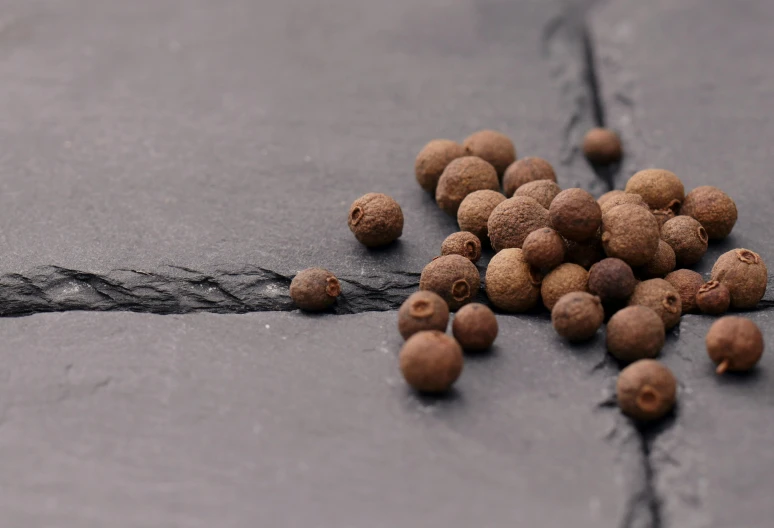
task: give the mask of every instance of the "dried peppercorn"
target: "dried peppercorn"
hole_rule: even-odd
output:
[[[679,269],[668,274],[664,279],[671,284],[678,292],[681,298],[682,309],[682,313],[693,313],[697,312],[696,296],[699,290],[704,283],[704,280],[700,274],[694,271],[686,269]]]
[[[725,238],[730,234],[737,220],[737,209],[734,201],[725,193],[716,187],[708,186],[700,186],[687,194],[681,209],[681,214],[690,216],[699,221],[706,231],[710,240],[717,240]]]
[[[458,158],[449,163],[439,179],[435,194],[437,205],[448,214],[456,217],[460,204],[467,195],[479,190],[499,191],[499,183],[495,169],[487,162],[479,158],[471,156]]]
[[[551,313],[553,326],[559,335],[571,341],[580,341],[587,340],[594,336],[604,321],[604,311],[600,298],[585,292],[570,292],[561,297],[554,306]]]
[[[678,265],[685,267],[691,266],[699,262],[706,252],[708,247],[708,237],[706,232],[702,225],[696,220],[687,216],[678,216],[666,222],[661,229],[661,238],[671,246],[674,251]]]
[[[516,159],[516,150],[513,143],[509,137],[499,132],[491,130],[481,130],[471,135],[463,141],[463,146],[470,155],[478,157],[490,163],[496,170],[499,177],[502,178],[505,171]]]
[[[576,264],[566,263],[559,266],[549,273],[544,277],[541,286],[541,294],[544,305],[548,310],[552,310],[557,301],[567,293],[579,291],[584,292],[588,292],[588,281],[589,273],[582,267]]]
[[[451,310],[456,310],[465,304],[473,300],[477,294],[480,286],[480,276],[477,268],[470,260],[462,256],[455,254],[437,257],[423,268],[420,278],[420,290],[435,292],[445,300]]]
[[[667,208],[678,211],[684,199],[684,186],[680,179],[671,171],[660,169],[647,169],[638,172],[631,177],[627,183],[625,190],[629,193],[639,194],[651,209],[663,209]]]
[[[561,191],[560,187],[555,182],[545,179],[547,180],[539,180],[527,183],[518,188],[514,194],[514,196],[525,196],[532,197],[545,208],[548,209],[554,199]]]
[[[717,366],[716,373],[721,374],[727,371],[746,371],[752,369],[759,361],[762,356],[764,349],[763,337],[758,326],[749,319],[733,316],[726,316],[719,319],[711,326],[706,338],[706,346],[709,357]]]
[[[644,276],[652,278],[662,278],[672,271],[673,271],[676,265],[676,259],[675,252],[669,244],[660,239],[657,250],[652,259],[643,266],[641,270]]]
[[[634,267],[643,265],[650,261],[657,250],[660,238],[658,223],[652,214],[642,207],[631,204],[624,204],[613,208],[603,215],[602,224],[602,243],[607,256],[619,258]]]
[[[619,375],[616,388],[618,405],[622,412],[633,419],[644,422],[657,420],[668,414],[675,405],[677,393],[677,382],[671,371],[665,366],[657,361],[650,359],[642,359],[626,367]]]
[[[386,245],[393,242],[402,235],[404,220],[401,208],[394,199],[386,195],[378,193],[369,193],[354,201],[348,214],[348,226],[358,241],[368,247],[377,247]]]
[[[510,198],[521,186],[534,181],[546,180],[556,182],[556,176],[552,165],[544,159],[536,157],[525,157],[511,164],[505,172],[503,179],[503,190],[506,196]]]
[[[290,294],[291,298],[297,307],[306,311],[321,311],[326,309],[332,305],[341,292],[340,284],[336,277],[329,271],[321,268],[309,268],[298,273],[291,282],[290,289]]]
[[[594,264],[605,258],[605,256],[600,237],[595,237],[585,242],[577,242],[565,240],[567,247],[565,259],[568,262],[580,265],[586,269],[590,269]]]
[[[448,164],[455,159],[466,156],[465,148],[461,145],[453,141],[445,139],[437,139],[431,141],[425,145],[418,155],[415,162],[415,172],[416,178],[420,186],[426,191],[434,193],[441,175]]]
[[[726,286],[717,281],[710,281],[702,286],[698,291],[696,297],[696,303],[701,312],[710,315],[719,315],[727,312],[730,306],[730,292]]]
[[[766,266],[758,253],[745,249],[735,249],[720,256],[712,268],[711,279],[720,282],[728,288],[731,298],[731,307],[735,309],[750,309],[755,307],[763,297],[767,287],[768,275]]]
[[[614,314],[608,322],[607,329],[607,349],[614,357],[623,362],[630,362],[657,356],[665,343],[665,329],[661,317],[650,307],[636,305],[624,308]]]
[[[522,249],[513,248],[502,250],[491,259],[486,271],[486,291],[489,299],[496,308],[507,312],[524,312],[533,308],[537,303],[540,294],[541,276],[524,260]]]
[[[616,133],[611,130],[604,128],[592,128],[584,136],[582,148],[585,156],[592,164],[599,165],[605,165],[618,162],[622,157],[623,151],[620,138]]]
[[[589,272],[589,291],[604,301],[623,301],[628,299],[634,291],[637,281],[630,266],[620,259],[614,258],[607,258],[595,264],[591,268]]]
[[[525,240],[522,248],[524,258],[530,265],[540,269],[551,269],[561,264],[564,260],[566,250],[566,246],[563,238],[551,228],[542,228],[530,233]]]
[[[462,231],[449,235],[442,244],[441,251],[442,256],[456,254],[464,257],[475,263],[481,258],[481,243],[477,236],[469,232]]]
[[[572,241],[581,242],[591,239],[595,236],[602,223],[602,213],[599,205],[590,193],[582,189],[574,188],[561,191],[552,202],[549,210],[551,226],[565,238]]]
[[[509,248],[521,248],[527,236],[533,231],[549,226],[549,216],[548,211],[532,198],[521,196],[515,196],[504,201],[493,210],[488,221],[488,234],[493,248],[497,251]]]
[[[447,327],[449,318],[449,308],[445,301],[436,293],[429,291],[418,291],[411,295],[401,306],[398,313],[398,329],[403,338],[407,339],[416,333],[421,331],[432,330],[445,331]]]
[[[670,329],[676,325],[680,320],[681,314],[681,300],[678,292],[671,284],[663,279],[657,279],[644,280],[638,284],[629,300],[629,305],[640,305],[648,307],[655,311],[661,318],[666,329]]]
[[[399,354],[399,363],[400,369],[407,383],[417,391],[428,393],[441,393],[447,391],[459,377],[462,371],[464,362],[462,350],[458,342],[441,331],[420,331],[410,337],[403,346]]]
[[[471,303],[460,309],[455,315],[452,326],[452,333],[464,350],[471,351],[482,351],[491,347],[498,335],[498,324],[495,316],[491,309],[479,303]]]
[[[480,190],[472,193],[465,197],[460,205],[457,214],[458,225],[461,231],[467,231],[472,233],[477,236],[482,243],[489,240],[488,235],[488,220],[493,210],[506,199],[504,195],[499,192],[491,190]]]
[[[605,201],[604,205],[599,206],[603,215],[613,208],[619,205],[628,204],[637,205],[646,209],[649,208],[640,195],[629,193],[622,193],[622,194],[610,197]]]

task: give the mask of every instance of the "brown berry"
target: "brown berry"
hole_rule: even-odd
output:
[[[603,128],[592,128],[585,134],[583,142],[583,151],[585,156],[592,164],[599,165],[605,165],[619,162],[622,156],[622,146],[619,136],[611,130]]]
[[[646,169],[636,173],[628,181],[625,189],[627,193],[639,194],[651,209],[668,209],[678,210],[684,198],[684,185],[675,174],[667,170],[659,169]]]
[[[706,344],[708,355],[713,362],[718,365],[716,370],[719,375],[727,371],[746,371],[752,369],[758,362],[762,356],[764,348],[763,336],[758,326],[749,319],[733,316],[726,316],[719,319],[711,326],[706,338]]]
[[[585,242],[577,242],[565,240],[567,247],[566,257],[565,258],[567,262],[578,264],[586,269],[590,269],[594,264],[605,258],[604,251],[599,237],[595,237]]]
[[[561,191],[560,187],[554,182],[550,180],[539,180],[527,183],[518,188],[514,194],[514,196],[528,196],[533,198],[545,208],[548,209],[554,199]]]
[[[521,249],[512,248],[503,250],[496,254],[491,260],[486,271],[486,291],[489,299],[495,307],[507,312],[524,312],[533,308],[537,303],[540,293],[541,276],[533,270],[525,260]]]
[[[663,279],[656,278],[644,281],[638,284],[629,300],[629,305],[640,305],[648,307],[657,313],[662,320],[666,329],[670,329],[676,325],[680,320],[681,314],[681,300],[678,292],[671,284]]]
[[[589,272],[589,291],[604,301],[623,301],[628,299],[634,291],[637,281],[630,266],[620,259],[614,258],[607,258],[595,264],[591,268]]]
[[[666,222],[661,229],[661,238],[671,246],[674,251],[678,264],[683,267],[689,267],[699,262],[706,252],[708,247],[708,237],[706,232],[702,225],[696,220],[688,216],[678,216]]]
[[[488,219],[488,232],[492,247],[497,251],[508,248],[521,248],[527,236],[533,231],[549,226],[549,212],[532,198],[521,196],[516,196],[504,201],[495,208]]]
[[[476,156],[490,163],[496,170],[498,177],[502,178],[505,171],[516,159],[516,150],[513,143],[508,136],[496,131],[490,130],[481,130],[471,135],[463,141],[463,145],[469,155]]]
[[[628,204],[637,205],[646,209],[649,208],[640,195],[629,193],[622,193],[622,194],[611,197],[606,200],[604,204],[600,208],[603,215],[613,208],[619,205]]]
[[[656,209],[651,211],[659,225],[660,230],[666,222],[676,217],[674,210],[670,209]]]
[[[597,201],[601,208],[609,200],[614,197],[621,196],[619,195],[627,194],[622,190],[612,190],[604,193]]]
[[[726,238],[731,232],[737,220],[737,209],[734,201],[725,193],[716,187],[708,186],[702,186],[696,188],[687,195],[681,209],[681,214],[691,216],[700,222],[707,232],[709,239],[716,240]]]
[[[387,245],[394,241],[402,235],[404,220],[401,208],[394,199],[386,195],[378,193],[369,193],[354,201],[349,211],[348,222],[349,227],[359,242],[368,247],[377,247]]]
[[[494,168],[487,162],[479,158],[471,156],[458,158],[449,163],[439,180],[435,195],[436,201],[440,208],[448,214],[456,217],[461,202],[468,195],[479,190],[499,191],[499,182]]]
[[[730,304],[730,292],[726,286],[717,281],[710,281],[702,286],[698,291],[696,298],[696,302],[702,313],[713,315],[720,315],[728,311]]]
[[[768,277],[766,265],[758,254],[746,249],[735,249],[720,256],[713,267],[710,278],[720,282],[728,288],[731,296],[731,307],[735,309],[748,309],[755,308],[764,295],[766,290]]]
[[[694,313],[697,311],[696,296],[704,281],[700,273],[686,269],[679,269],[668,274],[665,278],[677,291],[681,297],[682,313]]]
[[[522,248],[525,260],[532,266],[541,269],[551,269],[561,264],[564,260],[566,250],[566,246],[563,238],[551,228],[542,228],[530,233],[525,240]]]
[[[580,341],[587,340],[593,337],[604,321],[604,310],[598,297],[585,292],[570,292],[561,297],[554,306],[551,313],[553,326],[559,335],[571,341]]]
[[[662,240],[660,240],[657,250],[652,259],[643,266],[642,273],[647,277],[653,278],[655,277],[662,278],[672,271],[673,271],[676,265],[676,258],[675,253],[671,246]]]
[[[563,296],[568,293],[577,291],[584,292],[588,292],[588,281],[589,273],[582,267],[576,264],[566,263],[559,266],[545,276],[542,281],[541,292],[543,303],[548,310],[552,310],[557,301]]]
[[[431,141],[425,145],[418,155],[415,162],[415,172],[416,178],[420,186],[426,191],[434,193],[441,175],[448,164],[455,159],[466,156],[466,152],[463,146],[453,141],[445,139],[437,139]]]
[[[401,306],[398,313],[398,328],[403,338],[407,339],[419,331],[434,330],[445,332],[449,318],[449,308],[445,301],[436,293],[429,291],[418,291],[411,295]]]
[[[603,224],[602,243],[607,256],[619,258],[634,267],[643,265],[650,261],[657,250],[660,238],[658,223],[649,211],[639,206],[631,204],[624,204],[613,208],[603,215]]]
[[[459,377],[462,371],[464,362],[462,350],[456,340],[442,332],[433,330],[418,332],[408,339],[399,353],[399,363],[400,369],[407,383],[417,391],[428,393],[441,393],[447,391]]]
[[[340,284],[336,277],[329,271],[321,268],[309,268],[298,273],[291,282],[290,289],[290,294],[291,298],[297,307],[306,311],[321,311],[326,309],[332,305],[341,292]]]
[[[602,215],[600,207],[592,195],[583,189],[575,188],[562,191],[553,200],[549,209],[551,226],[566,239],[578,242],[589,240],[595,236],[602,222]]]
[[[480,276],[477,268],[470,260],[460,255],[455,254],[437,257],[425,266],[421,274],[419,288],[423,290],[435,292],[445,300],[451,310],[456,310],[465,304],[473,300],[477,294],[480,286]]]
[[[541,158],[535,157],[525,157],[511,164],[507,169],[503,178],[503,191],[507,197],[511,197],[521,186],[534,181],[547,180],[556,182],[556,176],[553,168],[549,162]]]
[[[494,342],[498,333],[498,324],[494,313],[487,306],[477,303],[471,303],[460,309],[455,315],[452,326],[452,333],[464,350],[473,351],[482,351],[488,349]]]
[[[618,360],[626,363],[646,358],[652,358],[657,356],[665,343],[665,330],[663,322],[656,312],[645,306],[629,306],[615,313],[608,322],[607,329],[607,349]]]
[[[677,382],[671,371],[665,366],[657,361],[650,359],[642,359],[630,365],[620,372],[617,382],[617,399],[619,407],[624,414],[635,420],[646,422],[657,420],[668,414],[673,408],[676,402]]]
[[[457,219],[460,230],[470,232],[477,236],[482,243],[488,240],[488,220],[493,210],[506,199],[504,195],[499,192],[491,190],[482,190],[473,192],[464,198],[457,212]]]
[[[442,244],[441,251],[442,256],[456,254],[464,257],[475,263],[481,258],[481,243],[477,236],[469,232],[462,231],[449,235]]]

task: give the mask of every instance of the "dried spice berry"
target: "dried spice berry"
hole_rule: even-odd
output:
[[[709,238],[715,240],[726,238],[731,232],[737,220],[737,209],[734,201],[725,193],[716,187],[708,186],[700,186],[687,194],[681,209],[681,214],[691,216],[700,222],[705,229]]]
[[[457,219],[460,230],[470,232],[477,236],[482,243],[488,240],[488,220],[493,210],[506,199],[504,195],[499,192],[490,190],[481,190],[472,193],[465,197],[460,206],[457,213]]]
[[[539,180],[527,183],[518,188],[514,194],[516,196],[525,196],[532,197],[545,208],[548,209],[554,199],[561,191],[560,187],[554,182],[550,180]]]
[[[604,321],[604,310],[599,298],[586,292],[571,292],[561,297],[554,306],[551,313],[553,326],[559,335],[571,341],[581,341],[589,339],[594,336]]]
[[[670,329],[676,325],[680,320],[681,314],[681,300],[678,292],[671,284],[663,279],[656,278],[644,281],[638,284],[629,300],[629,305],[640,305],[648,307],[657,313],[662,320],[666,329]]]
[[[441,175],[448,164],[455,159],[466,156],[465,148],[461,145],[453,141],[445,139],[437,139],[429,142],[419,153],[415,162],[415,173],[417,181],[424,190],[434,194]]]
[[[680,269],[668,274],[665,278],[677,291],[680,295],[682,307],[682,313],[694,313],[697,311],[696,296],[704,281],[700,273],[690,270],[684,269]]]
[[[441,251],[442,256],[454,254],[460,255],[475,263],[481,258],[481,242],[477,236],[469,232],[462,231],[449,235],[442,244]]]
[[[488,349],[494,342],[498,333],[498,324],[495,316],[491,309],[479,303],[471,303],[460,309],[455,315],[452,326],[452,331],[455,338],[465,351],[482,351]]]
[[[462,350],[456,340],[441,331],[420,331],[408,339],[399,353],[399,363],[400,369],[407,383],[417,391],[429,393],[441,393],[447,391],[459,377],[462,371],[464,362]]]
[[[650,212],[639,206],[630,204],[624,204],[613,208],[603,215],[602,223],[603,223],[602,243],[607,256],[619,258],[634,267],[643,265],[650,261],[657,250],[660,238],[658,223]]]
[[[516,159],[516,150],[513,143],[508,136],[496,131],[490,130],[481,130],[471,135],[463,141],[463,145],[469,155],[475,156],[487,161],[495,168],[499,177],[502,178],[505,171]]]
[[[394,241],[402,235],[404,220],[401,208],[394,199],[386,195],[378,193],[369,193],[354,201],[349,211],[348,224],[350,229],[360,243],[368,247],[377,247],[386,245]]]
[[[726,286],[717,281],[710,281],[702,286],[698,291],[696,298],[696,302],[702,313],[713,315],[719,315],[727,312],[730,306],[730,292]]]
[[[541,289],[541,294],[544,304],[547,309],[552,310],[557,301],[567,293],[580,291],[583,292],[588,292],[588,281],[589,273],[582,267],[576,264],[569,263],[565,263],[556,268],[543,278]]]
[[[508,312],[524,312],[533,308],[537,303],[540,294],[541,276],[531,268],[524,258],[521,249],[512,248],[503,250],[496,254],[491,260],[486,271],[486,291],[489,299],[496,308]]]
[[[706,232],[702,225],[696,220],[687,216],[678,216],[666,222],[661,229],[661,238],[671,246],[674,251],[677,261],[680,266],[687,267],[691,266],[699,262],[706,252],[708,247],[708,237]]]
[[[456,217],[460,204],[467,195],[479,190],[499,191],[499,183],[496,172],[490,164],[479,158],[471,156],[458,158],[449,163],[439,179],[435,194],[437,203],[442,210],[451,215]]]
[[[521,186],[534,181],[547,180],[556,182],[556,176],[553,168],[549,162],[544,159],[536,157],[525,157],[511,164],[507,169],[503,178],[503,191],[507,197],[511,197]]]
[[[626,367],[619,375],[616,388],[618,405],[622,412],[633,419],[644,422],[657,420],[668,414],[673,408],[676,402],[677,382],[671,371],[665,366],[657,361],[650,359],[643,359]]]
[[[589,270],[594,264],[602,260],[605,256],[600,237],[596,237],[588,241],[584,242],[565,241],[567,246],[567,250],[565,260],[568,262],[577,264]]]
[[[530,233],[525,240],[522,248],[524,258],[530,265],[540,269],[551,269],[561,264],[564,260],[566,249],[565,243],[563,238],[551,228],[542,228]]]
[[[665,330],[663,322],[656,312],[645,306],[629,306],[615,313],[608,322],[607,329],[607,347],[609,352],[621,362],[631,362],[646,358],[652,358],[658,355],[665,342]]]
[[[750,309],[755,307],[763,297],[766,290],[768,277],[766,265],[758,254],[746,249],[735,249],[720,256],[713,267],[710,278],[720,282],[728,288],[731,296],[731,307],[735,309]]]
[[[488,234],[493,248],[497,251],[508,248],[521,248],[527,236],[533,231],[549,226],[549,212],[532,198],[521,196],[516,196],[506,200],[497,206],[490,215],[488,222]]]
[[[429,291],[418,291],[411,295],[401,306],[398,313],[398,329],[403,338],[407,339],[419,331],[435,330],[445,332],[449,318],[449,308],[445,301],[436,293]]]
[[[605,165],[619,162],[622,156],[622,146],[619,136],[611,130],[603,128],[593,128],[588,131],[584,137],[582,146],[584,154],[591,163],[597,165]]]
[[[321,268],[309,268],[298,273],[291,282],[290,289],[290,294],[291,298],[297,307],[306,311],[321,311],[326,309],[332,305],[341,292],[340,284],[336,277],[329,271]]]
[[[597,201],[601,208],[609,200],[614,197],[621,196],[619,195],[628,194],[622,190],[612,190],[604,193]]]
[[[668,221],[676,217],[675,212],[671,209],[658,209],[654,210],[651,210],[659,225],[659,230]]]
[[[639,194],[623,193],[621,195],[617,195],[609,198],[600,208],[603,215],[613,208],[619,205],[628,204],[638,205],[646,209],[649,209],[647,205]]]
[[[602,222],[602,215],[600,207],[592,195],[583,189],[574,188],[562,191],[554,199],[549,209],[551,226],[567,239],[578,242],[589,240],[595,236]]]
[[[763,336],[758,326],[749,319],[733,316],[726,316],[719,319],[711,326],[706,338],[706,344],[708,355],[713,362],[718,365],[716,370],[719,375],[727,371],[746,371],[752,369],[758,362],[762,356],[764,348]]]
[[[589,291],[604,301],[623,301],[628,299],[634,291],[637,281],[630,266],[620,259],[614,258],[607,258],[595,264],[591,268],[589,272]]]
[[[435,292],[445,300],[451,310],[456,310],[465,304],[473,300],[477,294],[480,286],[480,277],[477,267],[468,259],[459,255],[438,256],[424,268],[420,277],[420,290]]]
[[[652,259],[642,267],[642,273],[647,277],[655,277],[662,278],[672,271],[673,271],[676,265],[676,256],[674,251],[671,246],[662,240],[660,240],[657,250]]]
[[[659,169],[647,169],[638,172],[631,177],[626,186],[626,193],[639,194],[651,209],[663,209],[667,208],[678,211],[684,198],[684,185],[675,174],[667,170]]]

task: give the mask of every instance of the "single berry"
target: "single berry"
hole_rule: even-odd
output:
[[[619,407],[624,414],[636,420],[644,422],[657,420],[663,417],[672,410],[676,402],[677,382],[671,371],[665,366],[657,361],[650,359],[642,359],[626,367],[619,375],[617,382],[617,399]]]
[[[437,186],[435,195],[438,206],[448,214],[456,217],[459,207],[464,198],[475,191],[484,190],[499,191],[499,183],[496,172],[490,164],[479,158],[471,156],[467,156],[451,161],[442,174]]]
[[[400,369],[407,383],[417,391],[428,393],[441,393],[447,391],[459,377],[462,371],[464,362],[462,350],[456,340],[440,331],[420,331],[408,339],[401,350],[399,356],[399,363]]]
[[[468,259],[457,254],[437,257],[426,266],[421,273],[419,286],[420,290],[435,292],[445,300],[451,310],[455,310],[474,299],[478,292],[480,285],[480,277],[477,267]]]
[[[504,173],[508,166],[516,160],[516,150],[513,143],[508,136],[496,131],[490,130],[481,130],[471,135],[463,141],[463,145],[469,155],[476,156],[490,163],[496,170],[499,177],[502,178]]]
[[[411,295],[401,306],[398,313],[398,328],[403,338],[407,339],[419,331],[434,330],[445,332],[449,318],[449,308],[445,301],[436,293],[428,291],[419,291]]]
[[[733,316],[726,316],[719,319],[711,326],[706,338],[706,346],[709,357],[717,366],[716,373],[721,374],[727,371],[746,371],[752,369],[758,362],[763,354],[764,346],[763,336],[758,326],[749,319]]]
[[[657,250],[652,259],[643,266],[641,270],[644,276],[652,278],[656,277],[661,278],[673,271],[676,265],[676,256],[674,251],[670,245],[662,240],[660,240]]]
[[[629,193],[639,194],[651,209],[670,209],[678,211],[684,198],[684,185],[675,174],[667,170],[659,169],[647,169],[638,172],[631,177],[627,183],[625,191]]]
[[[621,361],[626,363],[646,358],[652,358],[658,355],[665,342],[665,330],[663,322],[657,313],[650,308],[643,306],[630,306],[620,310],[614,314],[608,322],[607,329],[607,348],[611,355]]]
[[[556,267],[564,261],[566,250],[566,245],[564,239],[552,229],[547,227],[534,231],[529,234],[525,240],[522,248],[524,258],[530,265],[540,269],[551,269]]]
[[[503,189],[506,196],[511,197],[521,186],[534,181],[546,180],[556,182],[556,176],[553,168],[549,162],[541,158],[535,157],[525,157],[511,164],[507,169],[503,178]]]
[[[612,258],[607,258],[595,264],[591,268],[589,272],[589,291],[604,301],[623,301],[628,300],[635,288],[637,281],[630,266],[620,259]]]
[[[475,263],[481,258],[481,243],[477,236],[469,232],[462,231],[449,235],[442,244],[441,251],[442,256],[456,254],[464,257]]]
[[[730,292],[726,286],[717,281],[710,281],[702,286],[698,291],[696,298],[696,302],[702,313],[713,315],[720,315],[728,311],[730,304]]]
[[[460,309],[455,315],[452,326],[452,333],[464,350],[473,351],[482,351],[488,349],[494,342],[498,333],[498,324],[494,313],[487,306],[477,303],[471,303]]]
[[[613,208],[603,215],[602,242],[607,257],[619,258],[634,267],[643,265],[652,259],[658,248],[660,237],[658,223],[652,214],[642,207],[631,204],[624,204]]]
[[[492,212],[488,221],[488,234],[493,248],[497,251],[509,248],[521,248],[527,236],[532,232],[540,228],[549,227],[549,212],[532,198],[521,196],[516,196],[502,202]]]
[[[543,179],[527,183],[518,188],[513,196],[525,196],[532,197],[545,208],[548,209],[555,198],[561,191],[560,187],[552,180]]]
[[[702,186],[696,188],[687,195],[681,209],[681,214],[690,216],[699,221],[706,231],[710,240],[719,240],[727,237],[731,232],[737,220],[737,210],[735,202],[725,193],[716,187],[708,186]]]
[[[500,251],[491,260],[486,271],[486,293],[492,304],[499,309],[508,312],[524,312],[533,308],[537,303],[540,294],[541,276],[524,260],[522,249],[513,248]]]
[[[594,165],[606,165],[618,162],[622,157],[622,146],[619,136],[611,130],[603,128],[592,128],[585,135],[583,141],[583,152],[587,159]]]
[[[572,292],[588,292],[588,281],[589,273],[582,267],[576,264],[566,263],[559,266],[545,276],[542,282],[541,289],[541,294],[544,305],[548,310],[552,310],[557,301],[566,294]]]
[[[453,141],[445,139],[437,139],[431,141],[425,145],[418,155],[415,162],[415,172],[416,178],[420,186],[426,191],[434,193],[441,175],[448,164],[455,159],[465,156],[466,152],[463,146]]]
[[[461,203],[457,213],[457,219],[460,230],[470,232],[477,236],[482,243],[489,240],[488,235],[488,220],[493,210],[506,199],[504,195],[499,192],[491,190],[480,190],[472,193],[465,197]]]
[[[640,195],[629,193],[621,193],[620,195],[616,195],[608,198],[600,208],[603,215],[613,208],[619,205],[628,204],[638,205],[639,206],[649,210],[648,206],[644,201]]]
[[[572,241],[581,242],[591,239],[595,236],[602,223],[602,215],[600,207],[591,194],[582,189],[575,188],[562,191],[553,200],[549,209],[551,226],[565,238]]]
[[[614,197],[626,194],[626,192],[622,190],[613,190],[605,193],[599,197],[597,201],[601,208],[609,200]]]
[[[360,243],[368,247],[377,247],[389,244],[401,236],[404,223],[403,213],[397,202],[392,198],[386,195],[378,193],[369,193],[354,201],[349,211],[348,224],[350,229]]]
[[[663,279],[657,279],[644,280],[638,284],[629,300],[629,305],[641,305],[650,308],[657,313],[662,320],[666,329],[670,329],[676,325],[680,320],[681,314],[681,300],[678,292],[671,284]]]
[[[708,236],[703,226],[696,220],[688,216],[678,216],[666,222],[661,229],[661,238],[671,246],[674,251],[678,265],[685,267],[691,266],[699,262],[706,252],[708,247]]]
[[[679,269],[668,274],[665,278],[677,291],[680,295],[682,307],[682,313],[695,313],[697,310],[696,298],[698,291],[704,283],[704,280],[700,274],[694,271],[686,269]]]
[[[720,282],[728,288],[731,296],[731,307],[735,309],[748,309],[755,308],[765,294],[768,278],[767,267],[759,255],[752,251],[745,249],[735,249],[720,256],[713,267],[710,278]]]
[[[594,336],[604,321],[604,310],[598,297],[585,292],[570,292],[561,297],[554,306],[551,313],[553,326],[559,335],[571,341],[580,341],[587,340]]]
[[[297,307],[306,311],[321,311],[326,309],[332,305],[341,292],[340,284],[336,277],[330,272],[321,268],[309,268],[298,273],[291,282],[290,289],[290,294],[291,298]]]

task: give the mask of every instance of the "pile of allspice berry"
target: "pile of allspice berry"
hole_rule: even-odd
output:
[[[703,186],[686,193],[680,178],[666,169],[644,169],[630,177],[624,190],[612,190],[597,199],[581,188],[560,189],[551,163],[538,157],[517,158],[513,142],[502,133],[482,129],[460,143],[443,139],[430,141],[416,157],[415,176],[422,189],[433,194],[440,209],[457,219],[460,231],[446,238],[437,256],[422,271],[418,291],[409,296],[398,312],[398,330],[406,341],[399,355],[400,370],[408,384],[420,392],[443,393],[461,376],[465,351],[481,351],[493,346],[499,326],[491,308],[473,301],[480,290],[480,274],[476,265],[486,244],[496,251],[485,272],[485,292],[492,307],[505,313],[524,313],[542,305],[551,312],[552,325],[558,334],[572,343],[591,339],[607,319],[606,342],[608,352],[624,365],[617,382],[617,400],[622,412],[636,420],[649,421],[663,417],[675,406],[677,381],[671,371],[655,359],[665,343],[665,332],[678,324],[683,313],[723,314],[729,310],[753,309],[765,295],[768,273],[761,256],[748,249],[735,249],[718,257],[708,281],[690,268],[702,260],[710,241],[727,238],[737,221],[737,206],[729,196],[717,187]],[[717,366],[717,373],[752,370],[763,354],[763,336],[755,323],[744,317],[724,316],[712,325],[705,339],[709,357]],[[368,247],[385,246],[402,235],[404,216],[397,202],[385,194],[370,193],[353,202],[347,222],[356,239]],[[291,283],[290,296],[303,310],[322,310],[332,305],[341,290],[335,275],[316,267],[299,273]],[[617,163],[622,157],[621,141],[613,131],[597,128],[587,132],[581,149],[593,165]],[[446,333],[451,311],[455,313],[451,336]]]

